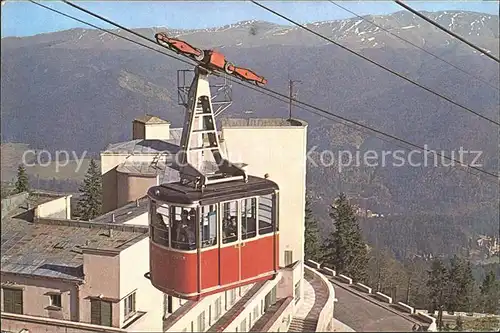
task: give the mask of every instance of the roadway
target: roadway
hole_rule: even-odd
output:
[[[368,331],[387,332],[411,332],[414,325],[417,324],[425,327],[429,325],[421,321],[406,313],[400,311],[392,305],[378,301],[371,295],[358,291],[347,284],[331,279],[335,289],[335,297],[339,301],[335,303],[334,314],[334,318],[358,332]]]

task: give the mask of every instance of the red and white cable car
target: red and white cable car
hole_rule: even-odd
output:
[[[208,295],[264,280],[273,279],[278,273],[279,254],[278,185],[267,179],[247,175],[243,169],[222,157],[211,101],[208,79],[209,69],[198,66],[190,89],[185,124],[181,140],[181,151],[177,156],[174,167],[179,169],[181,181],[152,187],[148,191],[150,202],[150,271],[147,276],[155,287],[166,294],[183,299],[196,300]],[[208,160],[211,155],[214,161]]]

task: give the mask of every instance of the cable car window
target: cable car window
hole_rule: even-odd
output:
[[[252,238],[256,236],[256,229],[257,205],[256,198],[250,198],[242,200],[242,239],[247,239]]]
[[[196,212],[194,208],[189,210],[185,208],[179,207],[172,207],[171,214],[171,231],[172,229],[171,240],[172,248],[182,250],[192,250],[196,249],[195,225],[196,221]]]
[[[202,211],[200,225],[200,239],[202,248],[212,246],[217,244],[217,214],[215,205],[210,205],[202,207]]]
[[[152,201],[150,205],[150,214],[151,236],[154,243],[165,246],[169,247],[169,219],[168,208],[158,205]]]
[[[234,242],[238,239],[238,209],[237,211],[238,201],[223,203],[223,223],[222,228],[223,240],[223,244]]]
[[[259,235],[267,234],[273,232],[273,202],[272,195],[267,195],[259,198],[259,210],[258,208],[259,214]]]

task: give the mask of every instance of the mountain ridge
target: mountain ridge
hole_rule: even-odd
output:
[[[2,39],[1,117],[2,142],[24,142],[32,147],[52,151],[64,149],[97,154],[110,143],[129,140],[132,129],[132,119],[150,112],[171,121],[173,127],[181,127],[184,109],[177,105],[177,71],[186,66],[157,53],[97,31],[71,30],[32,37]],[[288,78],[303,81],[297,87],[300,100],[417,144],[448,153],[461,147],[484,152],[483,167],[490,172],[498,172],[498,133],[496,127],[388,73],[357,57],[308,33],[286,27],[282,32],[258,22],[215,32],[198,31],[180,37],[198,47],[218,47],[235,64],[253,69],[268,79],[268,88],[288,95]],[[315,201],[314,208],[324,227],[329,226],[327,210],[333,199],[342,190],[374,211],[411,214],[440,212],[453,215],[472,216],[491,228],[498,216],[498,192],[493,185],[457,170],[446,168],[351,167],[341,174],[334,168],[315,168],[309,164],[307,186]],[[499,92],[385,33],[364,25],[355,19],[315,25],[321,32],[361,54],[410,78],[488,117],[498,120]],[[402,29],[414,23],[412,14],[380,18],[392,31],[498,87],[499,71],[497,64],[424,22],[418,27]],[[335,152],[345,149],[356,151],[401,149],[395,145],[378,139],[375,135],[331,122],[293,107],[293,115],[309,122],[308,146]],[[456,24],[466,38],[493,51],[498,42],[498,16],[487,14],[434,13],[440,20]],[[232,88],[233,104],[223,116],[247,117],[245,111],[253,110],[252,117],[288,117],[288,105],[234,84]],[[147,28],[147,36],[153,38],[156,30]]]

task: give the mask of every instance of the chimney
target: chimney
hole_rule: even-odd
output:
[[[113,213],[112,212],[111,221],[112,222],[114,223],[115,221],[115,214]]]
[[[133,140],[139,139],[148,140],[170,140],[170,122],[162,119],[156,116],[146,114],[146,115],[133,121],[133,132],[132,134]]]
[[[113,237],[113,230],[114,229],[110,228],[108,230],[108,235],[110,238]]]
[[[139,199],[136,199],[136,207],[137,207],[141,206],[139,204]]]

